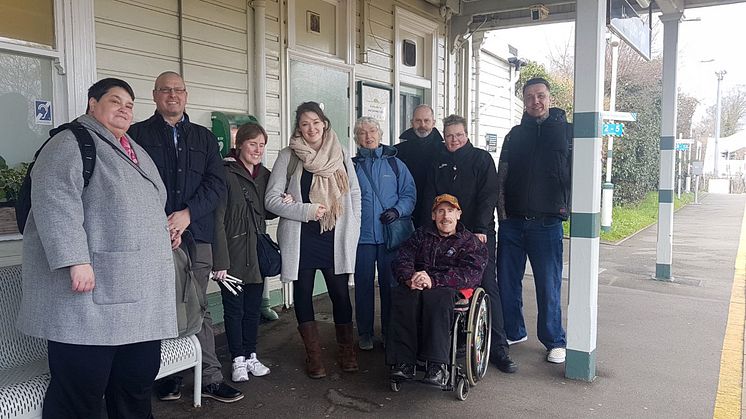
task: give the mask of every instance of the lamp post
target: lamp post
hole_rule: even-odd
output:
[[[717,78],[717,92],[716,105],[715,126],[714,149],[714,165],[715,177],[719,178],[720,174],[718,160],[719,162],[719,154],[718,143],[720,138],[721,126],[721,82],[727,73],[725,70],[715,71]]]

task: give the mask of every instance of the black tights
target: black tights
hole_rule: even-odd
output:
[[[348,324],[352,322],[352,307],[349,295],[348,282],[348,274],[343,274],[335,275],[333,267],[332,268],[320,269],[324,277],[329,296],[332,302],[333,310],[333,315],[335,324]],[[313,291],[315,280],[316,269],[308,269],[298,271],[298,278],[294,283],[294,307],[298,323],[302,323],[315,320],[313,305]]]

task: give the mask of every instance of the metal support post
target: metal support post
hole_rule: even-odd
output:
[[[607,138],[607,148],[606,171],[605,181],[602,185],[601,228],[602,231],[611,231],[613,212],[613,200],[614,186],[612,182],[612,166],[614,137],[610,134]],[[619,38],[615,35],[611,35],[610,42],[612,48],[611,61],[610,92],[609,109],[611,113],[616,111],[617,72],[618,66],[619,44]]]
[[[600,209],[601,194],[598,187],[601,182],[601,139],[603,96],[604,58],[604,40],[607,0],[578,0],[576,4],[575,55],[574,142],[572,164],[572,205],[570,240],[569,298],[567,322],[567,353],[565,367],[565,377],[572,379],[592,381],[596,378],[596,355],[599,253]]]
[[[662,111],[660,149],[659,200],[657,237],[655,279],[666,281],[672,281],[671,267],[672,263],[673,239],[673,195],[675,160],[675,138],[677,111],[677,81],[676,83],[679,23],[682,17],[681,13],[660,16],[664,27]]]
[[[715,132],[714,143],[714,171],[715,178],[720,178],[719,163],[719,149],[718,145],[720,137],[721,129],[721,83],[723,79],[725,74],[727,74],[726,70],[722,70],[715,73],[717,78],[717,87],[716,110]]]

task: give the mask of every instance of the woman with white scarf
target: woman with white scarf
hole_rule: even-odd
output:
[[[273,167],[265,198],[266,209],[280,217],[277,234],[282,256],[281,281],[294,283],[294,305],[299,331],[305,345],[307,374],[313,379],[327,376],[321,357],[321,350],[312,301],[316,270],[323,274],[332,304],[338,347],[338,363],[343,371],[352,372],[358,369],[353,337],[352,310],[347,280],[354,271],[356,251],[360,230],[360,191],[352,162],[338,140],[329,120],[317,102],[305,102],[296,109],[295,128],[288,147],[280,151]]]

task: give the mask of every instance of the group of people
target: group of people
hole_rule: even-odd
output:
[[[258,266],[257,239],[266,232],[266,220],[279,217],[277,237],[282,256],[281,281],[293,283],[294,309],[305,351],[306,372],[312,379],[326,376],[313,304],[313,291],[317,270],[323,275],[333,308],[339,367],[346,372],[358,371],[356,350],[372,350],[375,342],[375,283],[377,278],[381,304],[381,337],[392,376],[412,378],[417,359],[429,362],[425,381],[438,385],[446,382],[452,307],[462,289],[482,286],[491,297],[493,343],[491,361],[504,373],[516,372],[517,366],[508,355],[509,344],[526,340],[521,283],[527,255],[531,260],[539,303],[538,338],[547,348],[549,362],[564,362],[565,339],[559,302],[562,262],[562,220],[568,216],[571,130],[561,110],[550,107],[549,83],[542,79],[529,80],[524,88],[524,119],[506,137],[498,169],[489,153],[471,145],[465,119],[454,114],[444,119],[443,137],[436,128],[433,108],[420,104],[396,147],[381,144],[382,130],[375,118],[360,117],[353,126],[358,153],[352,157],[342,145],[319,103],[306,102],[297,107],[289,145],[280,151],[271,171],[262,164],[269,136],[258,122],[239,126],[233,151],[222,161],[215,136],[206,128],[190,121],[185,111],[188,93],[182,76],[166,71],[156,78],[152,94],[157,109],[151,118],[133,125],[134,91],[124,80],[109,78],[98,81],[88,90],[88,110],[76,120],[93,134],[96,160],[89,182],[84,180],[78,142],[69,130],[60,132],[40,151],[32,171],[32,208],[24,231],[23,296],[18,326],[26,334],[47,339],[51,379],[44,403],[44,417],[99,417],[104,399],[109,417],[151,417],[150,397],[154,389],[161,401],[181,398],[181,377],[171,376],[154,383],[160,364],[160,340],[177,337],[175,302],[173,249],[188,249],[194,276],[204,297],[210,279],[240,278],[242,291],[236,294],[221,286],[227,342],[232,361],[232,382],[242,382],[271,372],[257,357],[257,332],[262,310],[268,308],[266,285]],[[226,382],[215,349],[211,315],[207,309],[199,334],[203,360],[202,395],[225,403],[243,399],[243,393]],[[410,218],[418,229],[396,250],[387,245],[386,228],[396,221]],[[355,341],[349,284],[354,282],[357,337]],[[495,209],[501,226],[496,238]]]

